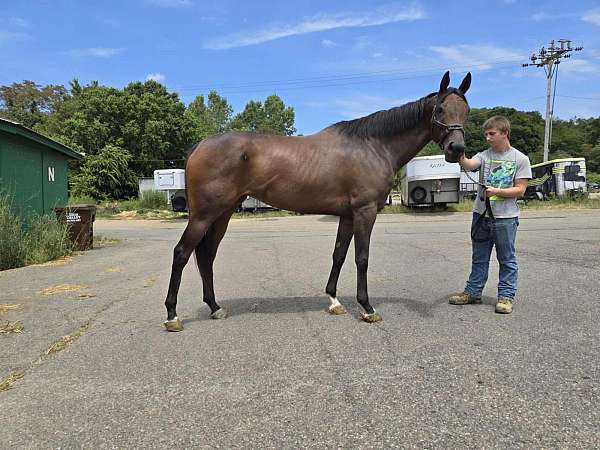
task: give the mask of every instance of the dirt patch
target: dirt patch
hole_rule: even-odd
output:
[[[124,272],[125,269],[121,267],[112,267],[105,270],[108,272]]]
[[[46,262],[38,265],[43,267],[48,266],[63,266],[72,263],[73,259],[73,256],[66,256],[58,259]]]
[[[145,279],[143,287],[150,287],[154,285],[158,278],[158,275],[154,275]]]

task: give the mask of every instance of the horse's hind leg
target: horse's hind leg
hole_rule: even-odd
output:
[[[165,304],[167,311],[167,320],[164,326],[170,331],[181,331],[183,328],[181,322],[178,320],[176,311],[177,299],[183,269],[187,263],[192,252],[204,236],[210,224],[211,220],[199,220],[190,218],[187,226],[180,240],[174,250],[172,267],[169,286]]]
[[[227,317],[227,312],[216,303],[214,291],[213,278],[213,265],[219,245],[226,232],[229,221],[234,210],[232,210],[220,216],[210,227],[205,236],[195,249],[195,254],[203,285],[203,301],[211,308],[211,318],[216,319],[221,319]]]
[[[355,249],[355,259],[357,270],[357,300],[365,310],[361,317],[367,322],[376,322],[382,320],[381,316],[377,313],[369,303],[367,287],[367,274],[369,255],[370,240],[372,229],[376,219],[377,210],[376,205],[368,205],[353,211],[354,215],[353,227],[354,231]]]
[[[331,303],[328,310],[332,314],[338,315],[346,313],[346,309],[339,302],[336,297],[337,285],[341,269],[344,263],[353,234],[353,222],[352,218],[340,217],[337,234],[335,248],[333,254],[333,263],[326,289],[326,293],[329,295]]]

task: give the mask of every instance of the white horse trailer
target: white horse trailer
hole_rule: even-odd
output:
[[[423,206],[440,204],[444,206],[449,203],[458,203],[461,173],[459,163],[446,163],[444,155],[435,155],[412,158],[401,170],[401,201],[404,206]]]

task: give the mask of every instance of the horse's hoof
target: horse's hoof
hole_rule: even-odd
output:
[[[223,308],[221,308],[211,314],[210,317],[212,319],[225,319],[228,315],[227,310]]]
[[[347,312],[344,306],[340,304],[339,304],[332,307],[329,307],[328,312],[333,315],[339,315],[346,314]]]
[[[361,319],[366,322],[369,323],[373,323],[378,322],[383,320],[381,315],[375,312],[370,314],[365,313],[361,313]]]
[[[163,323],[163,325],[167,331],[172,332],[179,332],[183,330],[183,324],[178,318],[173,320],[168,320]]]

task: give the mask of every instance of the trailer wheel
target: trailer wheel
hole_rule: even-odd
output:
[[[173,211],[178,212],[183,212],[187,210],[187,204],[186,197],[184,196],[175,196],[171,199],[172,207]]]
[[[410,196],[412,200],[416,203],[424,203],[427,197],[427,192],[423,187],[417,186],[411,191]]]

